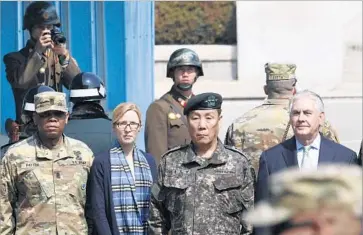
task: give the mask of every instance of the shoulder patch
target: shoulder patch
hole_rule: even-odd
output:
[[[189,144],[183,144],[185,145],[180,145],[173,148],[172,148],[162,155],[161,159],[162,159],[169,154],[178,150],[183,149],[189,146]]]

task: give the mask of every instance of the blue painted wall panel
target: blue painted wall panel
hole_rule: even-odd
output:
[[[3,56],[8,53],[14,51],[18,50],[18,42],[24,40],[21,38],[19,38],[19,32],[18,23],[19,18],[18,17],[18,9],[19,7],[17,2],[0,2],[0,7],[1,11],[0,18],[1,27],[0,44],[1,64],[0,89],[0,102],[1,106],[0,113],[0,121],[1,129],[2,133],[5,133],[5,120],[8,118],[15,118],[15,107],[14,98],[12,93],[11,88],[5,76],[5,67],[3,61]]]
[[[126,2],[106,1],[53,1],[60,16],[62,24],[62,29],[68,40],[68,48],[78,63],[82,71],[95,72],[105,80],[107,92],[107,99],[104,104],[105,110],[112,111],[119,103],[127,101],[135,102],[142,110],[144,124],[146,109],[153,100],[154,80],[154,1],[130,1]],[[29,38],[28,31],[22,31],[22,18],[29,2],[13,1],[6,2],[0,1],[1,14],[0,19],[0,53],[1,59],[7,53],[21,49]],[[12,92],[5,76],[5,66],[1,62],[0,85],[0,102],[1,106],[0,115],[1,132],[4,133],[4,122],[8,117],[15,118],[15,110]],[[144,148],[143,135],[141,130],[138,142],[139,147]]]
[[[153,52],[154,42],[154,17],[153,12],[154,6],[154,2],[142,2],[136,1],[134,2],[125,2],[125,9],[128,9],[124,13],[125,21],[128,26],[125,30],[125,40],[126,46],[125,46],[127,58],[126,68],[126,74],[128,78],[126,83],[127,99],[128,100],[137,104],[142,111],[142,123],[145,123],[146,111],[154,96],[154,83],[153,79],[154,69],[154,56]],[[138,144],[144,148],[144,130],[142,129],[139,135]],[[137,22],[149,22],[152,26],[151,28],[149,24],[140,24]],[[150,99],[145,99],[145,96],[152,98]],[[139,88],[144,88],[141,93]]]
[[[107,40],[105,51],[106,77],[107,77],[106,86],[108,90],[108,100],[107,104],[110,109],[114,109],[119,103],[126,101],[126,93],[125,89],[126,77],[126,72],[125,68],[128,61],[126,61],[125,42],[124,44],[125,36],[125,32],[126,22],[122,23],[123,21],[123,14],[125,10],[125,6],[124,2],[118,2],[108,1],[104,3],[104,33]]]
[[[69,19],[68,24],[70,34],[68,35],[69,39],[69,45],[72,51],[72,54],[76,59],[82,71],[92,71],[92,60],[91,33],[91,18],[90,7],[91,3],[82,1],[68,1],[69,7],[68,15]]]

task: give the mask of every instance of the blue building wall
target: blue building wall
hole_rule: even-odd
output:
[[[62,28],[68,40],[68,47],[72,55],[77,61],[82,71],[91,71],[102,77],[106,83],[107,99],[104,105],[106,110],[111,111],[121,102],[129,101],[134,102],[141,108],[143,116],[143,123],[145,123],[145,116],[148,105],[153,101],[154,67],[154,1],[148,1],[53,1],[61,18]],[[24,47],[29,37],[28,32],[22,30],[22,19],[26,8],[30,1],[0,1],[0,55],[2,60],[4,55],[10,52],[19,50]],[[5,76],[5,66],[1,60],[0,87],[0,118],[1,132],[5,133],[4,121],[8,118],[15,118],[15,110],[13,94]],[[144,148],[144,138],[142,129],[138,139],[139,147]]]

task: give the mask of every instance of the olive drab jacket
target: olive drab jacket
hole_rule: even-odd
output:
[[[159,99],[153,102],[149,107],[146,114],[145,135],[145,147],[147,152],[154,156],[157,163],[159,163],[162,155],[172,148],[182,145],[190,143],[191,139],[187,127],[187,119],[183,112],[186,99],[173,88],[169,92],[165,94]]]
[[[12,52],[5,55],[3,59],[4,61],[7,80],[11,86],[15,100],[16,112],[16,120],[21,123],[21,118],[20,118],[23,99],[28,89],[39,84],[43,84],[51,87],[57,91],[62,91],[62,85],[69,89],[73,77],[80,73],[80,70],[74,58],[70,57],[68,65],[61,65],[58,58],[51,50],[46,54],[40,55],[33,50],[35,42],[29,39],[26,46],[18,52]],[[45,67],[45,72],[41,74],[40,69]]]

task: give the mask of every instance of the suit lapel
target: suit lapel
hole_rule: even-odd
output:
[[[335,157],[335,153],[333,149],[334,148],[331,148],[329,141],[324,137],[321,134],[321,141],[320,145],[319,154],[318,164],[329,162],[333,162],[333,161]]]
[[[282,143],[283,149],[283,150],[282,154],[285,161],[287,167],[290,167],[298,165],[297,161],[297,157],[296,144],[295,137],[293,137]]]

